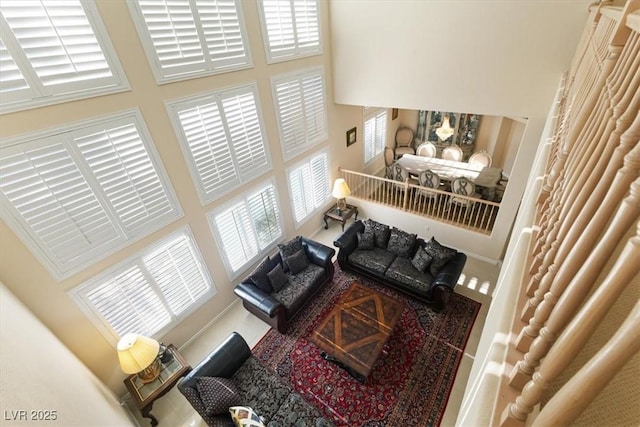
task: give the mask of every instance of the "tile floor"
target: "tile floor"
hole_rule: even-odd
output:
[[[482,303],[481,309],[473,328],[460,365],[441,425],[446,427],[455,425],[464,392],[491,299],[488,295],[495,285],[499,271],[499,266],[469,257],[455,291]],[[193,367],[233,331],[240,333],[252,348],[268,330],[268,326],[245,310],[237,299],[219,319],[180,352]],[[171,391],[154,403],[152,413],[159,421],[161,426],[170,427],[206,427],[205,423],[175,387]],[[341,232],[340,224],[332,222],[327,230],[322,229],[312,238],[333,248],[333,239]],[[129,407],[135,420],[143,427],[150,426],[149,420],[141,417],[138,411],[130,401],[125,400],[125,404]]]

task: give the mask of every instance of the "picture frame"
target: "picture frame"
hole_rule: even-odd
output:
[[[392,108],[392,120],[395,120],[398,116],[398,108]]]
[[[356,133],[357,129],[358,128],[354,127],[353,128],[348,130],[346,133],[346,139],[347,147],[355,143],[357,139],[357,135]]]

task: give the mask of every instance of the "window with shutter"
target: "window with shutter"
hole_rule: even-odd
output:
[[[53,129],[41,134],[9,140],[0,157],[2,176],[0,183],[0,214],[57,279],[62,279],[97,261],[134,240],[161,228],[183,215],[138,110],[115,116],[78,124],[62,129]]]
[[[0,93],[2,100],[1,109],[2,113],[127,90],[128,83],[111,45],[93,1],[69,0],[65,1],[37,0],[33,1],[15,0],[3,0],[0,4],[0,28],[1,32],[0,49]]]
[[[271,166],[261,115],[258,109],[259,104],[256,84],[251,84],[232,89],[174,101],[168,103],[169,113],[202,203],[207,203],[270,170]]]
[[[371,112],[364,119],[364,147],[365,163],[369,162],[382,153],[386,144],[386,135],[387,113],[385,109]]]
[[[327,123],[327,115],[325,97],[324,74],[322,68],[313,68],[315,69],[275,76],[271,78],[283,156],[287,160],[315,145],[327,140],[328,136]]]
[[[329,198],[330,194],[329,168],[328,165],[328,154],[325,149],[322,152],[315,154],[289,170],[288,175],[290,198],[296,224],[297,227],[316,210],[324,205]]]
[[[234,200],[222,207],[208,214],[209,221],[221,251],[230,278],[232,279],[238,276],[242,269],[260,256],[265,254],[283,235],[282,226],[275,187],[273,182],[269,182],[266,186],[262,186]]]
[[[171,235],[134,257],[113,268],[109,271],[69,292],[89,316],[115,343],[124,334],[131,332],[157,338],[191,312],[215,293],[215,288],[189,229],[183,229]]]
[[[149,61],[159,84],[252,67],[240,0],[134,0],[127,3]]]
[[[268,63],[272,63],[296,59],[301,57],[322,54],[322,47],[320,29],[320,13],[318,0],[262,0],[258,2],[261,22],[266,53]]]

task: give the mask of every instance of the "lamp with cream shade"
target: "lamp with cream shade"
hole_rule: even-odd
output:
[[[345,210],[347,206],[346,203],[346,197],[350,195],[351,192],[346,182],[343,178],[339,178],[335,180],[332,193],[332,196],[337,199],[337,205],[338,211]]]
[[[118,342],[117,347],[118,357],[122,371],[128,374],[138,374],[138,376],[143,383],[147,383],[151,382],[157,378],[159,374],[161,365],[159,355],[160,347],[160,343],[154,339],[132,333],[127,333]]]

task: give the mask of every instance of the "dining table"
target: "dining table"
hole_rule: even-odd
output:
[[[496,187],[502,178],[502,169],[497,167],[488,167],[475,163],[470,163],[443,159],[432,157],[419,156],[411,154],[405,154],[395,162],[403,167],[412,175],[417,176],[426,170],[430,170],[435,173],[444,181],[452,181],[460,177],[465,177],[476,185],[487,189],[488,199],[493,199],[493,195]]]

